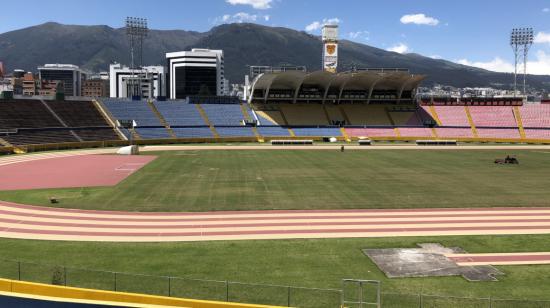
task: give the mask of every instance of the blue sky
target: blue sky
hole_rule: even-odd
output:
[[[391,0],[381,1],[359,0],[208,0],[197,1],[165,0],[146,1],[138,0],[52,0],[46,1],[28,0],[24,1],[7,1],[2,4],[2,19],[0,23],[0,33],[51,21],[70,24],[104,24],[114,27],[121,27],[125,16],[147,17],[151,28],[158,29],[177,29],[205,31],[220,23],[239,22],[252,22],[272,26],[282,26],[318,34],[320,25],[325,21],[338,22],[340,26],[340,37],[381,48],[401,52],[413,52],[499,71],[512,71],[513,54],[508,44],[510,30],[515,27],[529,26],[534,28],[538,38],[530,51],[529,72],[540,74],[550,74],[550,0],[531,0],[520,2],[489,0],[446,1],[442,0]]]

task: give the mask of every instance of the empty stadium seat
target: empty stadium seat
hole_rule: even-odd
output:
[[[239,126],[244,118],[241,108],[240,104],[205,104],[201,106],[205,112],[211,124],[217,126],[217,125],[224,126]]]
[[[317,127],[313,128],[307,127],[299,127],[297,128],[292,128],[292,129],[296,136],[319,136],[336,137],[340,137],[341,133],[339,128],[325,127]]]
[[[62,120],[68,127],[86,127],[95,126],[99,127],[108,125],[103,117],[91,101],[46,101],[46,103]]]
[[[525,131],[526,138],[531,139],[550,139],[550,129],[527,129],[523,130]]]
[[[149,127],[138,127],[135,129],[141,138],[146,139],[158,139],[171,138],[171,137],[167,130],[163,127],[157,127],[153,128]]]
[[[441,126],[470,126],[466,112],[464,106],[433,106],[441,122]],[[429,107],[423,107],[426,112],[430,113]]]
[[[432,133],[431,129],[423,127],[399,127],[398,129],[402,137],[435,137]]]
[[[172,129],[178,138],[210,138],[214,137],[209,127],[174,127],[176,128],[172,128]]]
[[[475,126],[486,127],[517,127],[517,125],[513,111],[513,106],[468,106],[474,124]]]
[[[275,137],[276,136],[290,136],[288,129],[280,126],[259,126],[258,128],[257,126],[258,133],[262,136],[270,137],[271,136]]]
[[[345,130],[348,135],[348,136],[355,137],[396,137],[395,130],[392,128],[346,128]]]
[[[63,126],[55,117],[44,105],[40,100],[0,100],[0,128],[36,128],[57,127],[61,127]]]
[[[218,133],[221,137],[253,137],[255,136],[253,132],[251,127],[217,127],[219,126],[215,127],[215,128]]]
[[[477,132],[479,137],[482,138],[486,138],[507,139],[520,138],[519,130],[517,129],[503,128],[477,128]]]
[[[519,108],[524,128],[550,128],[550,104],[525,104]]]
[[[437,127],[435,129],[438,137],[443,138],[472,138],[474,137],[472,131],[473,130],[469,127],[464,128],[458,127]]]
[[[108,99],[104,101],[105,107],[109,110],[112,115],[119,120],[135,120],[137,126],[161,126],[160,120],[158,118],[151,109],[147,102],[141,101],[133,101],[112,99]]]
[[[205,126],[206,124],[200,114],[198,110],[194,104],[189,104],[184,101],[168,101],[158,102],[154,102],[156,107],[162,116],[167,122],[171,126]]]

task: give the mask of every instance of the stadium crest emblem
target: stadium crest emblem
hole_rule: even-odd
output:
[[[336,45],[326,45],[326,50],[329,55],[331,55],[335,53],[336,49]]]

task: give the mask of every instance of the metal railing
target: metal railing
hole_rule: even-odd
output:
[[[234,281],[199,279],[193,278],[151,275],[86,269],[21,261],[0,260],[0,277],[8,279],[75,287],[124,292],[183,298],[272,305],[294,307],[310,307],[314,308],[331,307],[340,307],[341,295],[342,291],[337,289],[308,288],[295,286],[238,282]]]
[[[376,298],[379,298],[379,305],[384,308],[437,308],[441,307],[450,308],[550,308],[550,300],[501,299],[488,297],[466,297],[423,294],[409,294],[394,292],[379,292],[377,288],[360,288],[361,295],[352,289],[351,295],[361,299],[360,304],[351,302],[342,305],[343,295],[343,290],[322,288],[313,288],[282,285],[238,282],[233,281],[201,279],[185,277],[161,276],[86,269],[30,262],[7,260],[0,259],[0,277],[8,279],[75,287],[114,291],[138,293],[173,297],[272,305],[293,307],[316,308],[334,308],[338,307],[359,308],[376,307]]]

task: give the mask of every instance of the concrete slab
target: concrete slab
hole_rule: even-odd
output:
[[[496,276],[504,274],[492,266],[488,265],[476,266],[460,266],[453,260],[445,256],[447,254],[454,254],[465,253],[464,250],[458,247],[445,247],[437,243],[424,243],[418,245],[420,248],[401,248],[379,249],[363,249],[363,251],[385,274],[389,278],[426,277],[461,276],[469,281],[497,281]]]

